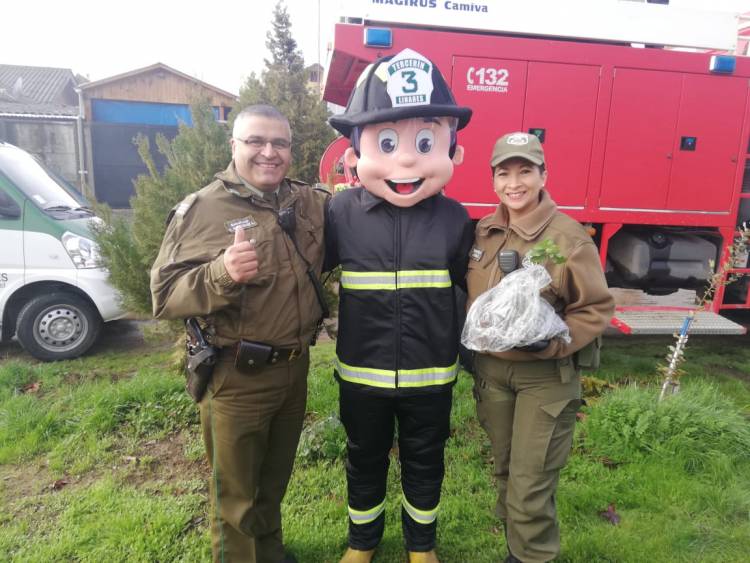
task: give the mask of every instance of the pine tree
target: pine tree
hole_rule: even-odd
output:
[[[216,172],[225,168],[232,158],[226,128],[217,122],[208,101],[203,101],[191,106],[193,126],[180,124],[177,136],[170,142],[163,136],[157,136],[157,148],[168,160],[163,172],[158,171],[151,154],[147,137],[137,137],[138,152],[150,173],[138,177],[135,182],[135,196],[130,200],[133,211],[132,223],[112,216],[111,211],[106,205],[97,205],[97,211],[105,220],[105,224],[95,229],[103,264],[110,271],[110,283],[122,293],[125,307],[130,311],[150,315],[152,311],[149,278],[150,269],[158,253],[166,227],[165,221],[171,208],[189,194],[208,184]]]
[[[286,116],[290,123],[292,134],[292,165],[289,176],[313,183],[317,181],[319,160],[328,144],[332,141],[335,135],[333,131],[327,124],[328,112],[325,103],[307,89],[307,76],[302,55],[291,33],[291,21],[284,3],[280,1],[274,9],[272,27],[267,34],[266,45],[271,55],[271,59],[265,59],[265,69],[259,77],[254,73],[248,78],[240,93],[240,102],[231,117],[232,121],[237,112],[248,105],[263,103],[273,105]]]
[[[111,211],[106,205],[98,205],[97,209],[107,225],[98,228],[95,236],[100,248],[103,265],[109,269],[111,283],[122,293],[125,307],[133,312],[151,315],[151,299],[149,285],[149,272],[159,250],[166,226],[165,221],[170,209],[190,193],[209,183],[216,172],[225,168],[232,157],[226,129],[216,121],[209,103],[205,101],[191,107],[193,126],[180,125],[177,137],[171,143],[164,137],[157,137],[157,149],[167,157],[167,167],[161,172],[155,167],[147,138],[137,140],[139,153],[149,172],[135,181],[136,194],[131,200],[133,211],[132,223],[112,216]],[[323,152],[335,135],[326,122],[328,115],[325,103],[308,91],[303,57],[291,32],[291,22],[285,6],[280,1],[275,7],[271,30],[267,34],[267,46],[270,56],[260,77],[251,74],[241,91],[240,101],[232,117],[242,108],[252,104],[263,103],[274,105],[289,119],[293,136],[291,176],[313,183],[317,180],[318,162]]]
[[[265,64],[267,68],[274,68],[287,69],[291,73],[296,73],[304,70],[304,60],[291,33],[291,22],[286,7],[283,3],[279,2],[274,9],[272,25],[274,31],[268,31],[266,37],[266,46],[272,56],[272,60],[264,59]]]

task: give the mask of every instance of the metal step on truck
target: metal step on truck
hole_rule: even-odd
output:
[[[475,220],[492,212],[496,204],[488,164],[494,140],[506,132],[521,130],[536,134],[543,143],[550,169],[549,191],[561,209],[591,229],[610,287],[619,299],[613,326],[628,334],[671,334],[679,329],[693,302],[628,303],[627,294],[637,289],[650,296],[690,296],[691,302],[728,258],[740,224],[750,221],[750,58],[715,52],[734,53],[739,17],[729,0],[707,3],[711,8],[697,11],[694,2],[675,0],[655,3],[614,0],[555,2],[536,0],[515,3],[487,0],[456,2],[441,0],[347,0],[339,13],[347,15],[335,26],[335,37],[326,70],[324,100],[344,107],[359,75],[373,60],[411,47],[435,61],[445,75],[459,104],[473,108],[471,124],[459,133],[459,143],[465,147],[465,162],[457,168],[445,194],[461,202]],[[743,334],[746,329],[719,314],[732,309],[750,309],[750,276],[745,275],[731,285],[720,285],[712,302],[695,316],[692,334]],[[340,137],[329,146],[320,163],[321,181],[331,184],[355,181],[340,159],[349,141]],[[747,253],[736,255],[726,274],[750,274]]]

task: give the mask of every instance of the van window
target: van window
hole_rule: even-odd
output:
[[[60,180],[38,162],[35,158],[21,150],[12,149],[10,150],[0,150],[0,171],[38,207],[43,210],[64,208],[75,209],[82,207],[82,202],[73,197],[66,189],[61,186]]]
[[[19,217],[21,213],[20,208],[17,203],[0,188],[0,220],[7,218],[15,218]]]

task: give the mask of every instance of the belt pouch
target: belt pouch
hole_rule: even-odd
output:
[[[241,340],[237,345],[237,351],[235,359],[235,366],[239,371],[249,373],[255,372],[256,370],[265,366],[269,361],[273,350],[272,346],[257,342]]]
[[[561,383],[568,383],[575,377],[576,373],[576,369],[573,362],[571,357],[569,356],[556,360],[552,360],[557,364],[557,368],[560,375]]]

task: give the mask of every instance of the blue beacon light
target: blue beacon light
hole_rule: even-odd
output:
[[[366,27],[364,30],[364,43],[366,47],[381,48],[390,48],[392,45],[393,34],[391,29],[385,28]]]
[[[714,55],[710,57],[709,70],[714,73],[730,74],[735,72],[736,65],[736,60],[734,56],[722,55]]]

